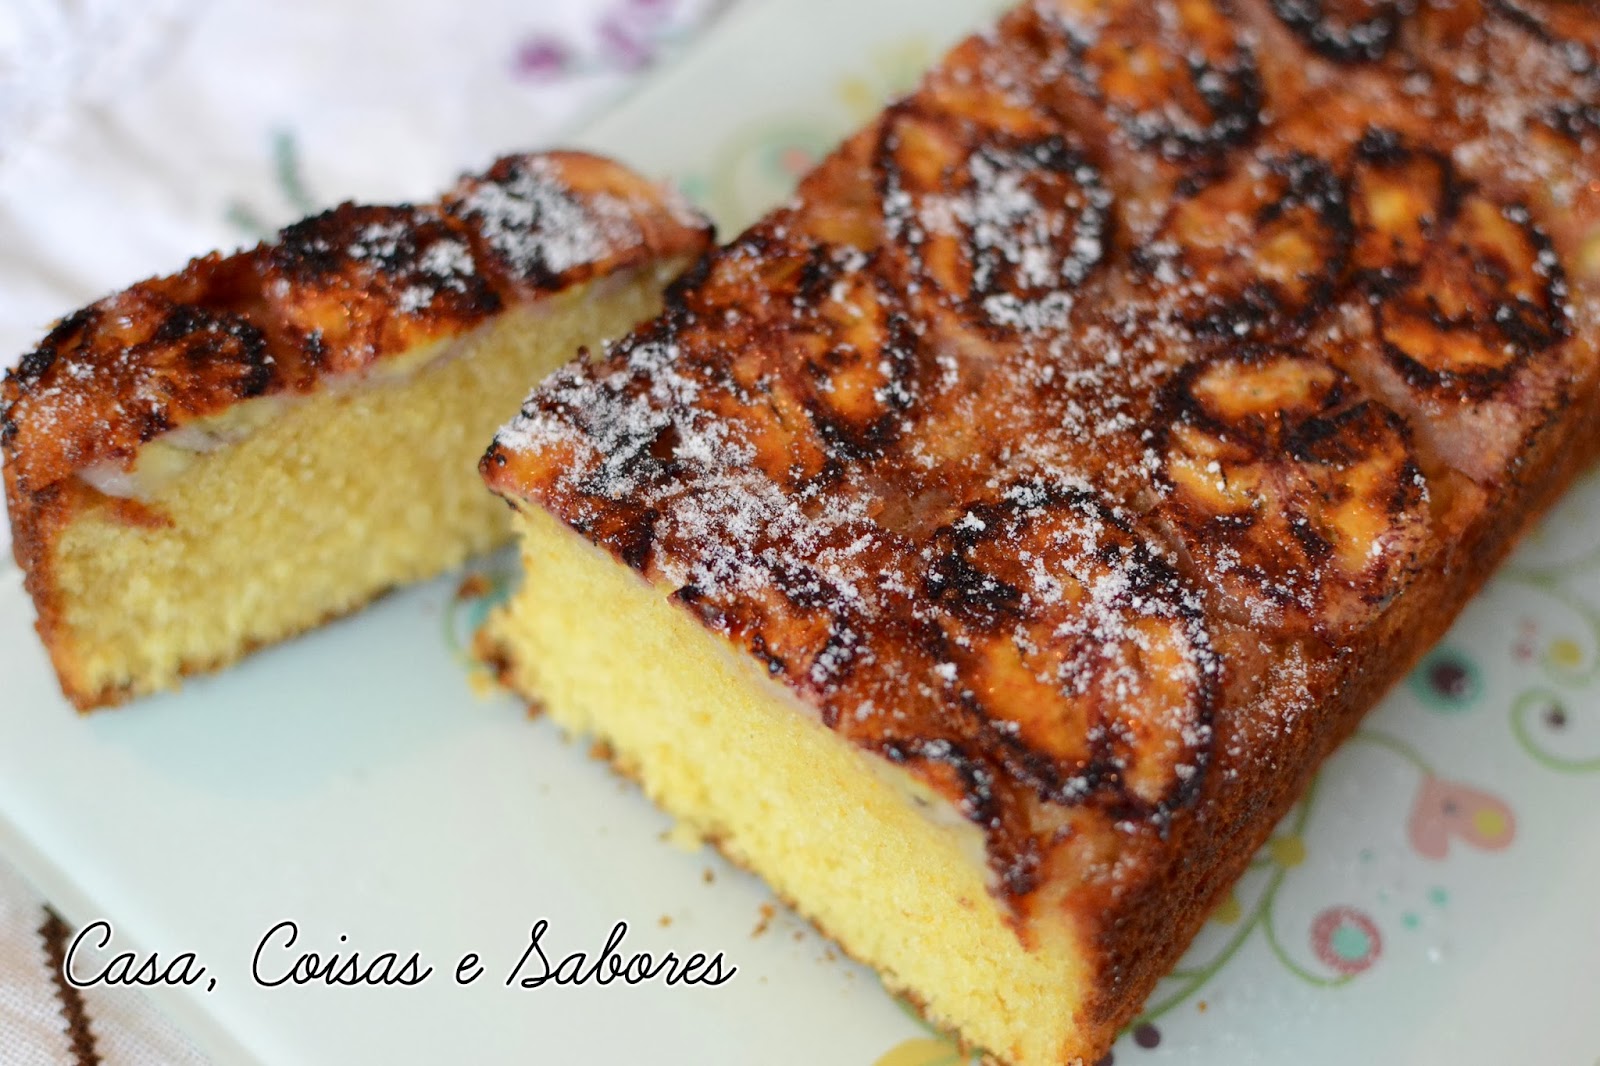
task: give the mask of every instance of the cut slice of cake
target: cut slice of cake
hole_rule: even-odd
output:
[[[788,204],[712,256],[669,292],[666,313],[604,352],[551,377],[496,439],[481,467],[489,484],[518,508],[527,576],[481,637],[509,684],[571,731],[592,735],[653,799],[749,868],[939,1025],[1014,1066],[1097,1062],[1336,745],[1446,626],[1504,553],[1596,451],[1600,270],[1600,83],[1593,78],[1598,17],[1581,5],[1545,3],[1290,4],[1269,0],[1036,0],[954,51],[922,86],[824,160]]]
[[[663,286],[707,247],[710,227],[675,196],[607,160],[574,152],[507,157],[427,206],[343,206],[285,228],[276,241],[239,254],[198,259],[177,275],[146,281],[68,316],[5,379],[0,403],[0,437],[14,548],[64,692],[81,710],[174,686],[184,674],[222,667],[249,651],[355,609],[392,586],[426,578],[501,543],[511,533],[506,508],[484,490],[474,470],[485,439],[514,411],[531,383],[578,352],[656,313]]]

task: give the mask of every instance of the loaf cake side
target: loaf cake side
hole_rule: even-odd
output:
[[[596,736],[651,797],[751,869],[940,1025],[1007,1064],[1095,1063],[1130,1020],[1336,744],[1443,630],[1521,534],[1593,457],[1599,437],[1600,17],[1579,5],[1522,0],[1310,5],[1263,0],[1036,0],[954,50],[920,87],[825,159],[789,203],[709,258],[669,292],[666,312],[591,361],[558,371],[498,436],[481,466],[490,485],[519,508],[526,585],[481,637],[509,684],[572,731]]]
[[[274,241],[238,254],[197,259],[178,275],[145,281],[66,317],[6,378],[0,396],[0,435],[14,548],[64,692],[81,710],[171,687],[185,674],[222,667],[246,652],[355,609],[388,588],[427,577],[504,542],[510,523],[473,472],[484,438],[513,411],[531,383],[585,346],[619,334],[659,310],[661,288],[709,244],[709,226],[671,194],[608,161],[577,152],[507,157],[429,206],[343,206],[285,228]]]

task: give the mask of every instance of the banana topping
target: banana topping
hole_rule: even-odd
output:
[[[1429,524],[1426,490],[1404,425],[1394,413],[1357,395],[1347,378],[1325,361],[1287,349],[1268,348],[1219,355],[1192,365],[1169,388],[1162,402],[1167,422],[1161,477],[1170,491],[1155,513],[1178,530],[1187,550],[1218,580],[1230,604],[1250,621],[1341,636],[1399,593],[1428,544]]]
[[[1230,6],[1223,0],[1120,0],[1093,4],[1065,0],[1044,7],[1066,35],[1073,77],[1136,145],[1175,160],[1212,156],[1249,137],[1259,126],[1263,92],[1254,52],[1240,38],[1229,18]]]

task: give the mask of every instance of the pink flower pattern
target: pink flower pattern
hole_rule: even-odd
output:
[[[729,0],[716,0],[696,18],[689,18],[693,5],[680,0],[617,0],[599,9],[592,26],[592,42],[586,47],[576,41],[548,32],[531,33],[516,43],[511,59],[511,72],[517,80],[544,83],[569,76],[600,71],[634,72],[656,61],[669,39],[677,36],[683,21],[710,20]]]
[[[1428,859],[1441,860],[1447,858],[1452,838],[1458,838],[1480,849],[1491,851],[1502,850],[1510,845],[1515,835],[1515,816],[1507,803],[1496,796],[1460,783],[1429,776],[1425,779],[1413,805],[1408,824],[1408,835],[1413,848]]]
[[[1382,955],[1382,936],[1375,922],[1363,911],[1347,906],[1335,906],[1322,911],[1315,919],[1311,928],[1311,941],[1314,952],[1323,963],[1342,976],[1352,977],[1370,968]]]
[[[519,45],[513,58],[513,71],[518,78],[529,81],[545,81],[560,77],[569,67],[573,58],[569,46],[558,38],[540,35],[528,38]]]

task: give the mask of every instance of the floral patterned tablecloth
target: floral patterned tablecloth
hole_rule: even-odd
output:
[[[431,197],[462,170],[480,167],[502,152],[554,143],[563,131],[613,98],[715,16],[726,0],[285,0],[263,5],[243,0],[13,0],[0,8],[0,366],[13,364],[58,316],[139,277],[176,269],[192,256],[253,241],[292,220],[344,199],[379,201]],[[60,976],[61,955],[74,932],[0,859],[0,1063],[11,1066],[99,1063],[186,1066],[204,1061],[177,1030],[132,991],[72,988]],[[4,523],[0,523],[0,552],[10,552]]]

